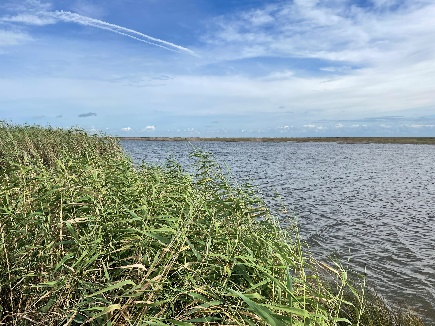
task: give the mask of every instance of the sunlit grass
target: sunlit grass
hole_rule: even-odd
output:
[[[299,238],[296,224],[285,232],[250,185],[239,185],[232,183],[206,153],[191,153],[196,159],[195,173],[189,174],[173,161],[164,166],[134,166],[115,139],[101,136],[90,136],[79,130],[65,130],[27,126],[13,126],[2,123],[0,131],[0,325],[70,325],[83,323],[101,325],[192,325],[199,324],[222,325],[408,325],[404,323],[369,323],[374,308],[387,311],[380,300],[369,306],[360,281],[351,283],[340,265],[331,266],[318,262],[306,253]],[[418,320],[409,325],[419,325]]]

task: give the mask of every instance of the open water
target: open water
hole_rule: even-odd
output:
[[[435,325],[435,146],[427,145],[380,144],[298,143],[294,142],[278,143],[246,142],[199,142],[195,143],[163,141],[122,141],[123,148],[137,162],[144,160],[151,163],[163,163],[171,156],[187,167],[193,146],[214,154],[215,159],[222,165],[227,166],[238,181],[249,181],[259,187],[269,205],[275,205],[277,191],[281,196],[282,201],[291,213],[289,217],[297,216],[301,234],[316,257],[325,261],[328,257],[338,257],[349,268],[359,273],[367,273],[368,284],[375,287],[378,293],[390,302],[407,306],[418,312],[429,325]]]

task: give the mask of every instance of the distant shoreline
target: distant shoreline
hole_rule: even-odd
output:
[[[435,145],[435,137],[297,137],[293,138],[289,137],[249,137],[244,138],[228,137],[212,137],[208,138],[200,137],[117,137],[118,139],[123,140],[154,141],[186,141],[191,142],[208,141],[231,142],[330,142],[351,144],[366,143],[391,144],[424,144]]]

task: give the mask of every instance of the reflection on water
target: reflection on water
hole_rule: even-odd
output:
[[[274,194],[278,192],[287,208],[298,218],[302,235],[310,246],[312,252],[320,259],[335,255],[345,262],[349,261],[349,268],[362,273],[366,266],[369,284],[375,285],[379,293],[392,302],[403,302],[419,312],[429,321],[435,321],[435,146],[420,145],[363,144],[306,143],[199,142],[192,145],[214,154],[217,161],[228,166],[234,176],[241,181],[250,181],[259,186],[270,206],[277,204]],[[183,164],[189,161],[188,155],[193,147],[187,142],[160,142],[122,141],[123,148],[138,162],[144,160],[148,162],[163,163],[170,155]]]

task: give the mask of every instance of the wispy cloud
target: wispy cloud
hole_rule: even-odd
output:
[[[269,74],[264,77],[262,77],[262,80],[268,81],[279,80],[283,80],[291,78],[295,76],[295,74],[293,71],[289,70],[285,70],[281,71],[276,71]]]
[[[189,49],[179,45],[157,38],[148,35],[135,30],[101,20],[92,18],[68,11],[60,11],[30,10],[30,11],[11,16],[8,16],[0,18],[0,22],[7,23],[16,23],[39,26],[53,24],[61,22],[74,23],[85,26],[88,26],[108,31],[145,43],[171,51],[188,53],[192,55],[196,55],[193,51]]]
[[[6,9],[6,10],[14,12],[31,12],[50,11],[52,8],[52,4],[48,2],[42,2],[39,0],[26,0],[22,1],[10,1],[0,5],[0,8]]]
[[[33,39],[30,36],[25,33],[19,31],[15,31],[1,30],[0,28],[0,47],[5,46],[11,46],[20,44],[28,41]]]
[[[87,0],[78,0],[72,4],[72,11],[84,16],[92,17],[96,17],[100,18],[104,15],[105,11],[101,6],[98,6],[91,2]]]
[[[411,124],[407,125],[403,125],[403,126],[411,128],[435,128],[435,124]]]
[[[124,75],[112,78],[108,80],[113,83],[118,83],[122,85],[125,85],[137,87],[156,87],[166,85],[162,82],[168,81],[174,78],[166,75],[161,75],[151,76],[140,74],[133,74],[129,75],[125,74]]]
[[[19,23],[23,24],[39,26],[43,26],[53,24],[54,24],[58,21],[56,19],[47,15],[38,15],[23,13],[25,14],[19,14],[14,16],[1,18],[3,19],[0,20],[4,22],[15,23]]]
[[[343,66],[337,67],[331,66],[333,67],[324,67],[320,68],[320,70],[330,72],[341,73],[345,72],[349,72],[352,68],[348,66]]]
[[[416,50],[435,33],[433,18],[435,14],[435,3],[426,0],[404,1],[395,1],[379,0],[374,2],[374,9],[359,6],[353,2],[343,1],[311,1],[301,0],[267,5],[260,9],[235,14],[231,16],[222,16],[216,19],[206,40],[212,45],[218,45],[219,55],[236,58],[265,56],[316,58],[346,62],[363,63],[401,59],[416,55]],[[432,51],[417,54],[427,58],[432,56]]]
[[[78,117],[82,118],[87,117],[97,116],[97,114],[93,112],[89,112],[87,113],[83,113],[78,115]]]
[[[150,36],[140,32],[128,28],[113,24],[100,20],[91,18],[74,13],[66,11],[56,11],[47,13],[47,15],[57,19],[61,21],[67,22],[71,22],[76,23],[82,25],[89,26],[113,32],[136,40],[142,42],[163,48],[167,50],[176,51],[183,51],[194,55],[194,52],[186,48],[179,45],[156,38]]]
[[[216,12],[201,13],[204,7],[192,2],[195,22],[182,26],[172,8],[169,17],[160,2],[135,0],[109,2],[49,0],[54,5],[35,0],[5,0],[0,6],[0,97],[5,104],[0,107],[0,114],[11,119],[28,119],[36,112],[45,114],[47,121],[60,125],[93,123],[101,130],[109,126],[114,133],[176,135],[198,132],[218,135],[235,133],[254,136],[259,133],[298,135],[377,134],[399,132],[404,134],[427,135],[434,132],[435,117],[431,116],[435,103],[435,49],[433,45],[435,2],[428,0],[382,0],[360,1],[293,0],[251,1],[261,7],[242,11],[224,1],[219,6],[220,17],[211,18]],[[85,33],[65,33],[65,28],[74,30],[82,25],[109,32],[96,33],[101,37],[119,34],[118,40],[144,42],[171,51],[192,54],[191,48],[201,54],[201,58],[158,51],[143,51],[144,46],[122,46],[117,42],[105,42]],[[59,112],[59,107],[63,108],[64,119],[53,119]],[[146,31],[163,39],[154,38],[138,31]],[[172,5],[183,6],[176,0],[168,0]],[[175,43],[167,42],[170,34]],[[189,44],[188,48],[177,44]]]

